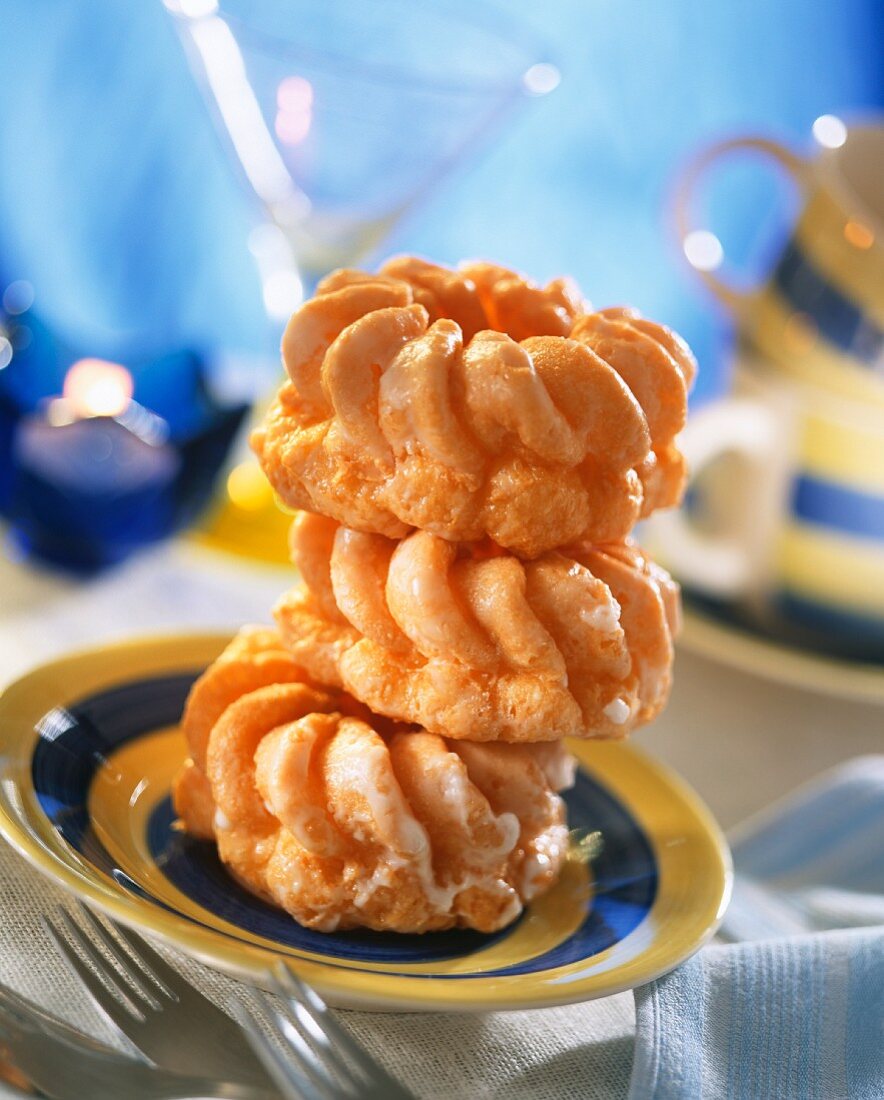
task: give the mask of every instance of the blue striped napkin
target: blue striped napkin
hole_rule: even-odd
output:
[[[630,1100],[843,1100],[880,1100],[884,1095],[884,756],[858,758],[828,773],[735,831],[731,839],[736,871],[734,897],[720,935],[732,944],[708,947],[671,974],[636,991],[637,1034]]]

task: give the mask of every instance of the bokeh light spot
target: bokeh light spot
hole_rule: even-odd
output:
[[[79,417],[101,416],[117,416],[125,410],[131,401],[134,389],[133,379],[129,371],[120,364],[98,359],[82,359],[73,364],[66,375],[63,388],[63,395]]]
[[[272,491],[258,464],[250,461],[239,464],[230,471],[227,480],[227,493],[232,504],[246,511],[258,511],[265,507],[272,498]]]
[[[698,270],[711,271],[721,266],[724,256],[723,248],[717,236],[708,230],[696,230],[687,234],[683,243],[684,253],[690,264]]]
[[[280,83],[277,90],[277,105],[281,111],[290,112],[297,112],[312,107],[314,95],[312,86],[308,80],[299,76],[290,76],[283,79]]]
[[[5,312],[11,315],[16,315],[27,311],[34,302],[34,289],[31,283],[25,280],[15,280],[6,287],[2,297],[2,305]]]
[[[275,131],[280,140],[286,145],[295,145],[301,143],[310,131],[311,117],[309,112],[298,114],[279,111],[275,120]]]
[[[303,289],[301,281],[297,274],[291,270],[279,269],[269,272],[262,284],[263,301],[269,316],[274,319],[287,321],[295,309],[300,305],[303,298]]]
[[[295,145],[303,141],[309,132],[312,122],[314,95],[313,88],[309,81],[299,76],[289,76],[282,80],[277,89],[277,99],[278,111],[275,121],[275,132],[284,144]]]
[[[561,75],[559,70],[556,66],[549,63],[538,63],[531,66],[525,73],[523,77],[523,85],[528,94],[538,96],[547,94],[557,88],[561,81]]]
[[[845,123],[836,116],[828,114],[817,117],[812,126],[812,132],[814,137],[819,144],[827,148],[834,149],[843,145],[847,139],[847,129]]]
[[[874,233],[868,226],[854,220],[849,220],[844,227],[843,234],[848,243],[859,249],[864,250],[871,248],[874,243],[875,237]]]

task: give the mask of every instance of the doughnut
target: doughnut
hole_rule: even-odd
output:
[[[623,541],[641,515],[678,502],[684,478],[683,462],[673,439],[682,424],[695,365],[686,345],[667,329],[623,308],[591,313],[570,280],[555,280],[543,288],[500,266],[474,262],[454,271],[411,257],[397,257],[375,275],[344,268],[320,282],[315,296],[292,315],[281,346],[287,377],[251,442],[266,475],[286,506],[326,515],[356,530],[400,539],[416,528],[456,541],[477,542],[486,538],[526,559],[576,541],[599,543]]]
[[[188,748],[188,758],[173,782],[173,801],[177,814],[191,834],[208,838],[213,836],[214,802],[206,773],[206,760],[209,735],[215,723],[228,706],[242,695],[268,685],[283,683],[310,683],[309,676],[285,648],[276,629],[250,625],[241,629],[220,655],[193,684],[187,698],[180,726]],[[341,708],[357,714],[358,706],[354,700],[341,699]]]
[[[210,832],[221,860],[241,886],[286,911],[303,926],[326,932],[358,927],[414,933],[462,926],[490,933],[514,921],[527,902],[552,886],[567,855],[568,837],[563,803],[557,792],[573,782],[574,760],[561,745],[486,745],[452,741],[421,729],[399,727],[362,709],[357,716],[340,711],[341,696],[290,678],[242,691],[214,718],[204,747],[205,773],[212,801]],[[211,667],[202,683],[222,683],[235,663],[228,656]],[[183,827],[204,838],[203,820],[183,812]]]
[[[292,523],[291,549],[303,579],[279,600],[273,612],[284,643],[296,661],[318,679],[354,694],[374,711],[454,739],[518,742],[551,741],[566,737],[619,738],[655,717],[667,700],[671,679],[673,633],[678,628],[678,588],[674,581],[630,543],[594,547],[579,543],[526,562],[490,543],[458,545],[421,530],[399,541],[342,527],[329,518],[301,512]]]

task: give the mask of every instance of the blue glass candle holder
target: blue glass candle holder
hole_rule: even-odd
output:
[[[0,316],[0,511],[10,522],[11,536],[24,553],[69,569],[87,572],[120,562],[138,548],[165,538],[191,523],[208,504],[219,471],[248,411],[248,403],[223,401],[213,390],[209,364],[191,350],[156,356],[126,358],[125,364],[83,359],[81,351],[58,341],[31,308]]]

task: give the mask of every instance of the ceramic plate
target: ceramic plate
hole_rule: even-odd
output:
[[[282,956],[335,1004],[376,1009],[479,1010],[538,1007],[603,996],[645,983],[676,966],[713,934],[730,894],[730,861],[725,842],[706,808],[682,781],[632,747],[598,742],[571,745],[581,764],[576,785],[567,796],[570,823],[587,858],[570,858],[560,882],[507,929],[491,936],[462,930],[413,936],[365,931],[327,934],[310,931],[242,890],[227,876],[210,843],[197,841],[176,830],[169,786],[185,750],[177,724],[191,681],[221,650],[228,639],[215,635],[148,639],[82,652],[45,666],[9,687],[0,700],[0,828],[7,839],[41,870],[85,900],[231,974],[260,983],[269,963]]]
[[[678,641],[679,646],[715,661],[774,682],[835,697],[884,706],[884,667],[875,664],[828,657],[782,643],[731,622],[695,605],[687,594],[684,600],[683,628]]]

